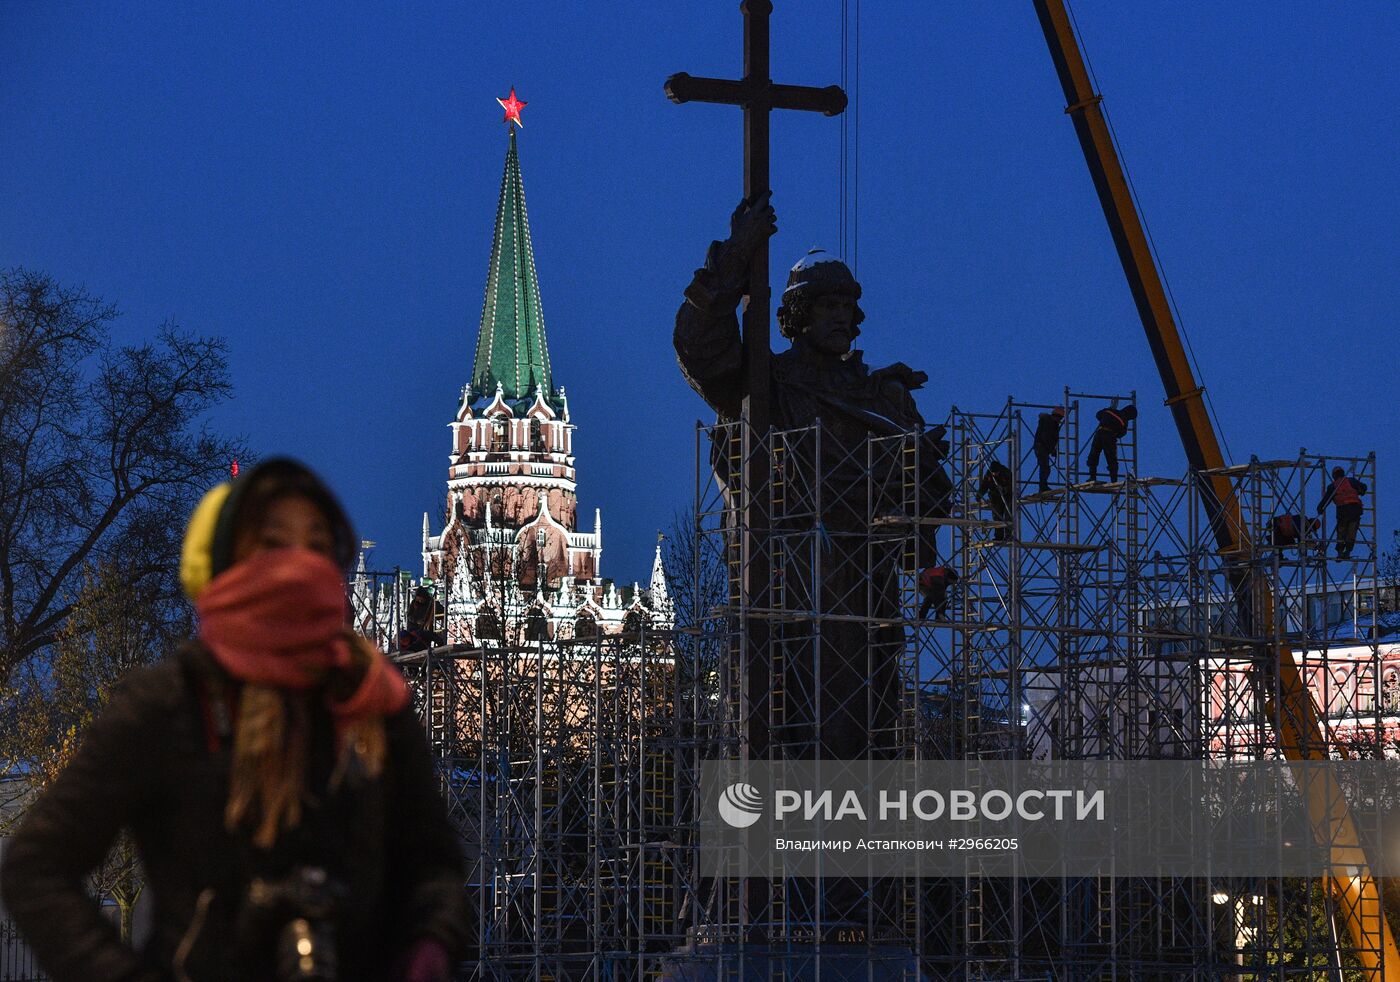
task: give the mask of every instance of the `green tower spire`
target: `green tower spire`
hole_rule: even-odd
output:
[[[471,380],[476,393],[491,399],[499,381],[507,399],[514,400],[530,396],[538,384],[547,399],[554,399],[554,390],[516,142],[515,126],[511,126],[499,201],[483,309]]]

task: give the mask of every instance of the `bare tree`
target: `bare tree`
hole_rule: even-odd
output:
[[[193,336],[167,323],[151,344],[117,347],[107,333],[116,309],[78,289],[65,288],[43,274],[20,269],[0,272],[0,691],[9,686],[17,670],[53,648],[81,593],[83,568],[99,568],[134,597],[152,589],[163,601],[177,601],[178,523],[200,493],[220,478],[231,459],[245,455],[240,442],[214,436],[202,418],[231,393],[223,340]]]
[[[220,478],[230,460],[247,454],[240,442],[217,438],[202,423],[203,414],[230,395],[223,341],[192,336],[166,324],[153,343],[117,348],[107,334],[115,309],[79,290],[66,289],[40,273],[13,269],[0,274],[0,770],[37,793],[63,768],[117,681],[130,669],[168,654],[192,629],[192,613],[179,590],[177,576],[183,520],[200,493]],[[133,911],[144,882],[130,841],[122,838],[93,876],[93,891],[117,904],[123,936],[130,938]]]
[[[1400,612],[1400,530],[1394,530],[1392,534],[1391,548],[1378,556],[1377,571],[1380,613],[1389,614]]]
[[[85,565],[78,593],[46,656],[26,663],[15,670],[8,726],[0,738],[0,769],[16,776],[33,794],[42,790],[67,765],[89,723],[99,714],[113,687],[131,669],[169,655],[193,629],[190,606],[172,598],[159,579],[135,576],[124,565],[131,557],[119,557],[100,565]],[[124,834],[92,876],[94,894],[111,900],[119,909],[122,938],[130,940],[133,912],[144,883],[132,843]],[[0,824],[0,836],[11,831]],[[179,527],[166,522],[167,530]]]
[[[727,575],[724,552],[724,538],[716,533],[698,535],[694,512],[678,511],[665,535],[662,547],[662,559],[675,608],[676,628],[697,628],[704,620],[718,616],[727,602]]]
[[[692,723],[719,721],[724,711],[725,687],[730,683],[723,671],[727,634],[733,627],[733,612],[730,607],[725,550],[726,537],[716,531],[699,534],[693,512],[678,510],[662,545],[662,558],[674,606],[676,685],[678,703],[701,717],[698,721],[676,720],[684,733]],[[697,745],[701,756],[713,755],[719,747],[702,743]],[[698,732],[712,738],[719,732],[714,727],[702,725]]]

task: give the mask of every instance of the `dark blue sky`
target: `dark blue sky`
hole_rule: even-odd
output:
[[[417,565],[422,511],[439,521],[452,413],[470,371],[506,139],[497,102],[513,84],[528,103],[520,148],[551,351],[574,414],[583,515],[604,508],[606,575],[643,579],[657,532],[692,495],[694,420],[710,415],[676,372],[669,333],[681,291],[740,194],[739,112],[722,107],[668,104],[661,83],[673,71],[732,76],[740,70],[738,2],[382,4],[10,3],[0,4],[0,115],[5,125],[0,264],[35,266],[121,304],[123,336],[147,336],[164,319],[229,338],[237,397],[216,419],[266,453],[293,452],[324,470],[342,492],[378,566]],[[1395,391],[1400,245],[1395,171],[1400,155],[1400,6],[1392,2],[1181,4],[1079,0],[1074,12],[1233,456],[1379,452],[1383,483],[1400,454]],[[1030,3],[865,2],[860,29],[858,252],[869,362],[901,360],[930,372],[923,412],[997,407],[1006,396],[1050,401],[1063,388],[1142,392],[1145,470],[1179,474],[1185,462]],[[839,122],[789,113],[774,122],[775,277],[812,245],[839,250]],[[822,85],[841,80],[840,2],[779,3],[774,19],[774,78]],[[1382,527],[1400,522],[1381,487]]]

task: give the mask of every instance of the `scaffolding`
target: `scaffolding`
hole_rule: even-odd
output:
[[[1385,698],[1384,684],[1398,638],[1387,641],[1375,524],[1376,458],[1324,456],[1302,451],[1293,459],[1251,461],[1221,470],[1240,505],[1237,541],[1250,542],[1248,551],[1202,567],[1194,605],[1208,656],[1203,667],[1202,740],[1204,755],[1222,759],[1283,759],[1278,729],[1280,717],[1293,711],[1284,700],[1278,652],[1285,649],[1312,695],[1325,746],[1298,748],[1304,756],[1372,758],[1395,755],[1398,701]],[[1224,942],[1238,964],[1266,966],[1279,976],[1336,977],[1355,964],[1355,953],[1339,940],[1338,919],[1330,882],[1265,877],[1254,881],[1218,883],[1213,893]],[[1323,499],[1335,468],[1365,483],[1371,496],[1348,557],[1328,553],[1342,542],[1330,513],[1313,509]],[[1382,815],[1352,809],[1352,818],[1362,829],[1378,829]],[[1229,564],[1249,571],[1247,577],[1229,576]],[[1397,899],[1387,894],[1380,915]]]
[[[881,759],[1278,759],[1278,648],[1292,648],[1333,742],[1354,754],[1387,753],[1400,733],[1400,680],[1390,680],[1377,561],[1375,458],[1308,455],[1229,468],[1251,551],[1224,556],[1215,548],[1201,475],[1142,476],[1134,427],[1118,443],[1118,480],[1088,481],[1086,460],[1098,412],[1134,398],[1067,391],[1047,492],[1037,489],[1036,422],[1055,406],[1009,401],[995,414],[952,410],[936,429],[838,444],[818,427],[756,435],[739,422],[698,428],[692,571],[671,631],[532,641],[509,627],[529,611],[506,611],[502,641],[399,655],[428,728],[446,795],[471,852],[479,926],[474,979],[1189,979],[1311,977],[1353,965],[1319,881],[1276,879],[891,877],[863,883],[782,874],[764,882],[697,875],[699,762],[748,754],[746,714],[758,705],[766,728],[761,760],[814,759],[849,740],[852,721],[866,728],[860,753]],[[1331,515],[1310,520],[1337,465],[1369,486],[1370,501],[1349,560],[1334,559]],[[394,576],[351,592],[367,615],[362,629],[391,639],[409,586]],[[741,481],[765,472],[766,534],[745,536]],[[959,572],[943,611],[928,607],[919,573],[939,563]],[[773,684],[760,694],[745,688],[753,637],[764,638]],[[749,606],[739,585],[754,566],[767,570],[766,605]],[[1001,497],[983,481],[993,459],[1010,467],[1013,491]],[[835,650],[859,652],[854,666],[834,659]],[[759,563],[743,543],[763,545]]]
[[[759,621],[772,635],[774,689],[768,707],[769,759],[810,756],[812,726],[841,707],[820,692],[820,637],[857,621],[865,626],[866,713],[873,756],[940,759],[1280,759],[1277,714],[1285,711],[1269,663],[1281,644],[1295,649],[1333,735],[1353,749],[1384,750],[1385,728],[1373,496],[1349,560],[1329,558],[1322,548],[1336,539],[1327,521],[1308,522],[1335,465],[1375,489],[1375,459],[1308,456],[1284,463],[1253,462],[1231,471],[1253,547],[1250,555],[1221,556],[1211,534],[1202,475],[1155,477],[1140,473],[1135,427],[1118,442],[1118,480],[1090,481],[1087,462],[1099,411],[1133,403],[1134,397],[1064,391],[1065,416],[1046,493],[1035,488],[1037,415],[1055,407],[1010,401],[996,414],[953,410],[942,423],[943,447],[923,433],[870,438],[864,450],[864,487],[850,483],[852,450],[823,448],[820,427],[772,434],[760,441],[737,423],[704,429],[697,448],[698,471],[706,475],[717,446],[729,455],[726,484],[697,486],[698,551],[721,560],[733,586],[743,571],[738,482],[754,454],[770,461],[770,607],[746,610],[732,585],[729,605],[703,612],[727,686],[721,719],[696,721],[713,753],[741,755],[739,664],[748,622]],[[865,942],[874,977],[915,977],[891,949],[912,951],[923,978],[1218,978],[1246,973],[1306,976],[1353,963],[1329,921],[1330,902],[1313,882],[1100,877],[1056,880],[985,878],[873,881],[864,898]],[[763,949],[745,961],[742,881],[708,883],[687,929],[693,957],[709,956],[712,969],[676,972],[677,978],[747,978],[782,961],[788,978],[810,978],[824,955],[791,942],[826,937],[822,918],[842,916],[807,880],[777,877],[766,912],[768,939],[788,942],[784,960]],[[949,562],[960,575],[945,618],[920,618],[920,568]],[[827,589],[822,573],[842,578],[859,539],[865,553],[862,602],[849,603],[850,585]],[[1274,597],[1275,620],[1245,627],[1240,582]],[[1016,492],[1001,502],[983,481],[993,460],[1009,465]],[[936,501],[930,495],[929,467],[942,467],[952,491]],[[1339,632],[1338,596],[1351,596],[1352,630]],[[1286,514],[1303,530],[1294,545],[1274,531]],[[891,663],[900,681],[890,689],[878,680]],[[844,978],[842,954],[830,954],[834,977]],[[892,713],[878,705],[886,691],[898,694]],[[791,661],[815,661],[816,671],[794,672]],[[853,501],[866,509],[860,521],[850,521]]]
[[[676,695],[683,682],[676,670],[674,631],[654,630],[642,619],[620,634],[549,638],[531,629],[532,605],[522,602],[519,610],[503,610],[498,638],[476,645],[450,644],[394,654],[422,717],[451,819],[462,834],[470,868],[467,886],[475,919],[470,979],[572,980],[655,977],[659,970],[645,966],[684,941],[675,928],[686,868],[677,861],[677,721],[684,715],[676,711]],[[351,580],[351,604],[358,630],[394,652],[416,582],[404,573],[377,574],[361,571]]]

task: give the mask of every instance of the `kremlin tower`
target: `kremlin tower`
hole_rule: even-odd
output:
[[[453,421],[443,531],[432,536],[429,515],[424,513],[422,550],[425,576],[437,583],[445,607],[448,643],[563,640],[635,630],[640,623],[670,627],[671,607],[658,547],[648,588],[620,589],[601,577],[602,524],[600,511],[593,512],[591,532],[578,530],[577,476],[572,445],[574,427],[563,385],[557,385],[549,355],[516,141],[522,103],[512,90],[509,99],[498,101],[506,111],[509,135],[482,312],[471,373]]]

